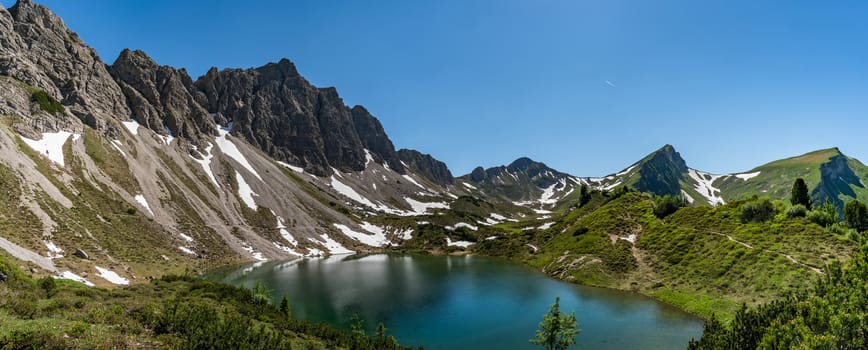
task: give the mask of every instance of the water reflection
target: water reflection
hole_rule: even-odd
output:
[[[274,291],[274,302],[286,294],[291,303],[294,317],[325,322],[345,327],[353,314],[358,314],[367,321],[367,328],[372,330],[379,321],[383,321],[403,344],[422,344],[427,349],[533,349],[526,341],[533,336],[538,323],[556,296],[561,296],[563,310],[576,313],[583,331],[577,339],[581,346],[603,349],[638,348],[683,348],[691,337],[699,336],[702,321],[640,295],[610,290],[577,286],[553,280],[527,267],[489,258],[400,255],[371,255],[367,256],[339,256],[322,259],[302,259],[285,262],[273,262],[221,271],[209,277],[235,285],[251,287],[259,280],[266,282]]]

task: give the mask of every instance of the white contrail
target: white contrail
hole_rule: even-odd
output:
[[[607,80],[606,79],[605,83],[610,86],[613,87],[618,87],[615,84]]]

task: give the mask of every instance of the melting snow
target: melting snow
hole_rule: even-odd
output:
[[[365,156],[366,160],[365,165],[366,169],[369,164],[370,163],[375,161],[370,152],[368,149],[364,149]]]
[[[279,232],[283,238],[294,246],[298,246],[298,242],[288,231],[285,226],[282,218],[278,216],[277,217],[277,227],[279,230]]]
[[[378,247],[389,245],[391,243],[385,236],[383,228],[371,224],[364,221],[360,226],[371,234],[359,232],[353,230],[347,226],[340,224],[332,224],[337,228],[345,235],[350,237],[366,245]]]
[[[154,214],[149,206],[149,205],[146,199],[142,194],[138,194],[133,198],[148,211],[153,218]]]
[[[240,197],[247,207],[254,210],[258,207],[253,197],[254,196],[258,196],[251,188],[238,171],[236,171],[236,178],[238,186],[238,193]]]
[[[478,188],[468,183],[464,182],[461,183],[464,185],[464,186],[474,190],[477,190]]]
[[[695,199],[682,189],[681,192],[682,196],[687,200],[689,204],[693,204],[695,203]]]
[[[194,241],[193,238],[185,234],[181,234],[183,233],[179,234],[181,237],[183,239],[189,242],[193,242]]]
[[[688,175],[697,183],[694,186],[695,190],[701,195],[706,198],[711,205],[719,205],[726,204],[720,195],[721,191],[712,185],[714,181],[725,175],[716,175],[700,172],[694,169],[689,169]]]
[[[556,183],[544,189],[539,201],[540,203],[547,204],[553,204],[557,202],[557,200],[551,198],[554,196],[555,192],[555,187],[556,187],[558,183]]]
[[[469,247],[471,245],[475,244],[475,243],[467,241],[454,241],[454,242],[448,237],[446,237],[447,245],[448,246],[455,246],[465,248]]]
[[[535,209],[533,209],[534,212],[538,214],[552,214],[552,212],[547,210]]]
[[[230,141],[227,137],[231,128],[231,122],[227,127],[218,129],[219,136],[215,139],[215,143],[216,143],[221,152],[237,161],[242,166],[252,173],[260,180],[262,180],[262,178],[232,141]]]
[[[406,175],[402,175],[403,178],[412,183],[418,187],[428,190],[426,188],[420,184],[411,177],[409,175],[405,174]]]
[[[339,243],[327,235],[323,234],[320,236],[323,240],[323,242],[319,242],[326,247],[330,254],[335,255],[350,254],[354,254],[355,252],[344,247]]]
[[[284,162],[278,161],[276,161],[276,163],[293,171],[299,173],[304,173],[304,169],[300,167],[294,166]]]
[[[465,227],[473,231],[477,231],[479,227],[471,225],[467,223],[461,222],[458,223],[453,226],[456,228],[458,228]]]
[[[99,276],[113,284],[118,285],[129,285],[129,280],[120,276],[116,272],[97,266],[94,267],[99,271]]]
[[[506,221],[507,219],[506,217],[496,213],[492,213],[491,212],[490,217],[496,220],[502,221]]]
[[[61,253],[65,252],[60,248],[58,247],[51,241],[45,241],[43,242],[49,251],[49,258],[62,258],[63,256]]]
[[[271,242],[275,245],[274,246],[283,251],[290,254],[298,256],[302,256],[304,255],[297,252],[290,248],[283,245],[278,242]]]
[[[751,179],[759,175],[760,175],[761,171],[758,171],[753,173],[735,174],[734,176],[746,181]]]
[[[220,187],[212,170],[211,169],[210,164],[213,157],[211,150],[213,149],[213,145],[209,143],[205,150],[206,154],[203,155],[203,159],[198,159],[191,156],[191,158],[202,166],[205,172],[208,176],[211,181],[219,188]]]
[[[556,222],[548,222],[538,227],[539,230],[546,230],[552,227],[555,223]]]
[[[121,141],[117,140],[112,140],[111,142],[115,149],[121,153],[125,158],[126,156],[126,154],[121,147],[122,145]]]
[[[65,165],[63,151],[63,146],[71,134],[73,137],[73,141],[75,141],[79,135],[64,131],[60,131],[55,133],[43,133],[41,140],[34,140],[21,136],[21,139],[30,147],[39,153],[47,156],[49,160],[63,166]]]
[[[242,248],[251,254],[252,258],[260,262],[267,261],[267,260],[262,253],[254,250],[251,246],[247,245],[243,247]]]
[[[406,229],[408,230],[398,232],[396,233],[397,237],[401,238],[403,240],[408,240],[412,239],[412,233],[415,231],[412,229]]]
[[[183,252],[187,254],[194,255],[196,255],[196,253],[190,249],[186,247],[182,246],[177,247]]]
[[[84,284],[91,287],[95,286],[95,285],[84,278],[76,274],[69,271],[65,271],[58,276],[54,276],[55,279],[66,279],[76,281]]]
[[[138,135],[138,129],[140,125],[137,121],[133,120],[129,122],[122,122],[122,123],[129,131],[131,133],[134,135]]]
[[[619,237],[619,239],[628,241],[629,242],[635,244],[637,236],[636,234],[630,234],[629,236],[625,237]]]
[[[413,208],[413,213],[408,213],[411,215],[423,215],[427,213],[429,209],[448,209],[449,207],[448,203],[438,202],[420,202],[408,197],[404,197],[404,200]]]
[[[488,236],[490,237],[486,237],[485,240],[494,240],[498,238],[498,236]]]
[[[361,195],[352,188],[348,186],[341,182],[333,175],[331,178],[331,185],[336,191],[349,198],[361,204],[376,210],[384,211],[388,212],[392,212],[393,210],[383,205],[374,204],[373,202],[366,198]]]

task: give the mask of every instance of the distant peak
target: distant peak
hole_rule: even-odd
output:
[[[656,152],[671,153],[677,153],[676,149],[670,144],[665,144],[664,146],[657,150],[659,151]]]

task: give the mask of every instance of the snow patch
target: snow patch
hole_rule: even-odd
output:
[[[304,173],[304,169],[300,167],[294,166],[284,162],[278,161],[276,161],[276,163],[293,171],[299,173]]]
[[[458,223],[453,226],[457,229],[458,228],[464,227],[469,229],[473,231],[477,231],[478,229],[478,227],[467,223],[461,222]]]
[[[126,122],[121,122],[124,126],[125,128],[129,130],[130,133],[134,135],[138,135],[138,129],[140,125],[137,121],[133,120],[132,121]]]
[[[260,262],[267,261],[267,260],[261,252],[255,251],[250,245],[246,245],[242,247],[242,248],[252,255],[250,256],[255,260],[259,261]]]
[[[335,223],[334,226],[340,230],[343,234],[352,238],[366,245],[378,247],[389,245],[391,243],[385,236],[384,228],[365,222],[363,222],[360,226],[372,234],[367,234],[362,232],[358,232],[353,230],[347,226]]]
[[[464,182],[462,182],[462,186],[463,185],[468,188],[473,190],[477,190],[478,188],[468,183]]]
[[[465,241],[452,241],[451,238],[447,237],[446,236],[447,246],[455,246],[463,248],[466,248],[476,243]]]
[[[367,149],[363,149],[363,152],[364,150],[366,160],[365,165],[366,169],[370,162],[375,162],[374,158],[372,157],[371,152]]]
[[[556,187],[558,183],[556,183],[544,189],[539,201],[540,203],[545,204],[553,204],[557,202],[557,200],[553,198],[555,194],[555,187]]]
[[[504,216],[496,213],[491,213],[490,216],[492,218],[499,221],[505,221],[508,219]]]
[[[111,143],[118,152],[119,152],[125,157],[127,156],[125,152],[123,150],[121,146],[122,146],[122,144],[120,140],[111,140]]]
[[[431,209],[448,209],[449,207],[448,203],[438,202],[420,202],[408,197],[404,197],[404,199],[412,208],[413,212],[408,215],[423,215],[427,213]]]
[[[342,246],[341,244],[334,240],[326,234],[322,234],[320,237],[324,240],[318,243],[325,245],[330,254],[334,255],[353,254],[356,252],[351,250],[350,250]]]
[[[183,246],[179,246],[178,248],[183,252],[187,254],[193,255],[197,255],[195,252],[188,248]]]
[[[412,233],[415,231],[412,229],[408,229],[404,231],[400,231],[396,233],[396,236],[403,240],[411,240],[412,238]]]
[[[386,207],[382,205],[375,204],[371,201],[364,197],[349,186],[341,182],[333,175],[331,178],[331,187],[341,194],[355,201],[356,202],[376,210],[387,211],[391,211],[391,208]]]
[[[95,285],[84,278],[76,274],[69,271],[64,271],[64,272],[57,276],[52,276],[56,279],[66,279],[76,281],[84,284],[91,287],[95,286]]]
[[[682,189],[681,192],[682,196],[687,200],[689,204],[693,204],[695,203],[695,199]]]
[[[99,271],[99,276],[113,284],[118,285],[129,285],[129,280],[120,276],[116,272],[97,266],[94,267]]]
[[[283,220],[281,217],[277,216],[277,227],[281,235],[286,241],[290,243],[294,246],[298,246],[298,241],[290,234],[286,228],[287,228],[284,224]]]
[[[542,230],[546,230],[552,227],[555,223],[556,222],[548,222],[538,227],[537,228],[537,229]]]
[[[406,175],[402,175],[403,178],[420,188],[427,190],[427,188],[426,188],[420,184],[411,177],[409,175],[405,174]]]
[[[21,136],[21,139],[30,147],[39,153],[44,155],[53,162],[58,164],[62,167],[65,165],[63,151],[63,145],[72,134],[75,141],[76,137],[79,135],[64,131],[60,131],[55,133],[43,133],[41,140],[34,140]]]
[[[689,169],[688,175],[697,183],[694,185],[694,189],[707,200],[712,206],[726,204],[721,196],[721,190],[712,186],[713,182],[724,175],[713,175],[708,173],[700,172],[694,169]]]
[[[631,243],[631,244],[635,244],[637,236],[636,234],[631,234],[626,237],[619,237],[619,239],[627,241]]]
[[[258,173],[248,161],[233,142],[226,137],[231,129],[232,122],[227,127],[218,129],[219,136],[215,139],[215,142],[222,153],[237,161],[239,164],[252,173],[260,180],[262,180],[261,176]]]
[[[141,206],[145,208],[153,218],[154,214],[149,206],[149,205],[146,199],[143,195],[144,194],[139,194],[135,196],[134,197],[134,198]]]
[[[182,234],[182,233],[178,235],[180,235],[182,239],[186,240],[184,241],[192,242],[194,241],[193,238],[185,234]]]
[[[203,155],[203,159],[198,159],[191,156],[193,160],[200,164],[209,178],[218,188],[220,187],[212,170],[211,169],[210,165],[213,155],[211,152],[213,148],[213,145],[209,143],[205,150],[206,154]]]
[[[751,173],[735,174],[734,176],[739,178],[745,181],[749,180],[759,175],[760,175],[761,171],[756,171],[758,172]]]
[[[63,257],[62,253],[64,252],[61,248],[57,247],[52,241],[43,241],[44,245],[46,246],[49,251],[48,257],[51,259],[57,258],[61,258]]]
[[[247,207],[256,211],[257,205],[253,197],[259,195],[256,194],[238,171],[236,171],[236,179],[238,186],[238,193],[240,197]]]

